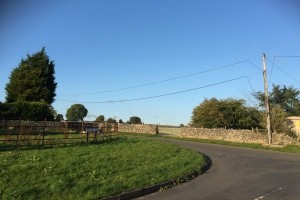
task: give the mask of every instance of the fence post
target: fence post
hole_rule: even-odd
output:
[[[89,135],[88,137],[89,134],[87,130],[86,133],[86,143],[88,143]]]
[[[44,146],[44,139],[45,135],[46,123],[46,118],[45,118],[43,127],[42,140],[42,146]]]
[[[84,127],[84,122],[82,121],[81,129],[81,133],[83,131]]]
[[[65,122],[59,122],[64,124],[61,126],[63,126],[64,134],[67,134],[68,132],[68,121],[63,121]]]
[[[45,117],[43,129],[43,135],[45,135],[46,125],[47,121]]]
[[[42,146],[44,146],[44,133],[42,136]]]
[[[17,135],[16,146],[18,146],[19,134]]]
[[[20,134],[20,133],[21,129],[20,131],[21,127],[21,118],[19,118],[18,125],[18,134]]]
[[[21,117],[19,117],[17,128],[18,128],[17,138],[16,145],[17,147],[19,144],[19,138],[21,130],[20,131],[21,127]]]

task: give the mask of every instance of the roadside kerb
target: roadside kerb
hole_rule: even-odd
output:
[[[133,191],[127,192],[109,197],[101,199],[102,200],[127,200],[140,197],[149,194],[162,190],[165,190],[178,185],[182,183],[187,182],[193,179],[202,174],[203,174],[211,167],[212,163],[211,159],[207,156],[203,154],[202,154],[205,160],[205,164],[197,171],[188,174],[171,180],[156,184],[155,185],[139,189],[137,189]]]

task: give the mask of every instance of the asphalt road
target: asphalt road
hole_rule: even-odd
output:
[[[284,153],[225,146],[181,141],[170,141],[182,146],[190,148],[203,153],[210,157],[212,161],[212,166],[207,172],[191,181],[162,192],[157,192],[137,199],[152,200],[199,200],[203,199],[208,200],[259,200],[300,200],[300,155],[296,154]]]

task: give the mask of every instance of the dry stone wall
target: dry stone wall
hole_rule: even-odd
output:
[[[192,138],[204,139],[219,140],[234,142],[247,143],[252,143],[267,144],[268,140],[267,135],[265,134],[257,133],[253,131],[249,130],[233,130],[217,129],[195,128],[187,127],[185,127],[181,129],[181,137]],[[273,143],[276,144],[281,144],[285,145],[290,144],[299,144],[299,140],[291,138],[291,137],[281,134],[273,134]]]
[[[64,122],[52,121],[34,121],[16,120],[3,120],[1,124],[2,129],[3,128],[10,127],[18,128],[19,127],[30,127],[38,129],[44,128],[48,130],[63,130],[65,126],[65,124]]]
[[[69,129],[80,130],[84,127],[99,127],[99,123],[95,122],[73,122],[65,121],[61,122],[53,121],[34,121],[12,120],[3,120],[0,125],[0,128],[20,128],[20,127],[37,129],[54,130],[65,130]],[[114,127],[110,131],[126,132],[135,133],[157,134],[158,133],[158,129],[156,125],[142,124],[109,124],[104,124],[108,127]]]
[[[156,125],[142,124],[119,124],[118,131],[119,129],[119,132],[137,133],[153,134],[157,134],[158,132],[157,126]]]

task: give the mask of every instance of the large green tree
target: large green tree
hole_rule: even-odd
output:
[[[67,120],[74,121],[83,121],[84,117],[86,117],[88,112],[88,110],[81,104],[73,104],[67,111],[66,116]]]
[[[210,99],[205,99],[204,101],[194,108],[192,116],[192,124],[194,127],[215,128],[225,128],[223,127],[230,128],[241,129],[255,127],[259,127],[260,117],[260,113],[257,109],[250,107],[245,106],[245,100],[239,99],[229,99],[219,100],[215,98]]]
[[[27,59],[22,59],[18,67],[13,69],[10,76],[9,81],[5,87],[7,96],[6,97],[6,101],[9,103],[20,101],[35,102],[44,102],[50,105],[52,104],[56,95],[55,92],[57,85],[55,81],[54,61],[50,61],[48,56],[46,53],[45,48],[42,48],[41,50],[31,55],[27,55]]]
[[[272,90],[269,95],[269,101],[271,108],[271,113],[272,111],[272,107],[279,106],[286,112],[288,116],[294,116],[292,115],[299,116],[300,114],[300,91],[292,86],[287,87],[286,85],[281,86],[273,84],[273,86]],[[260,106],[264,107],[265,105],[265,96],[263,92],[259,91],[259,92],[254,93],[254,97],[259,101]]]

